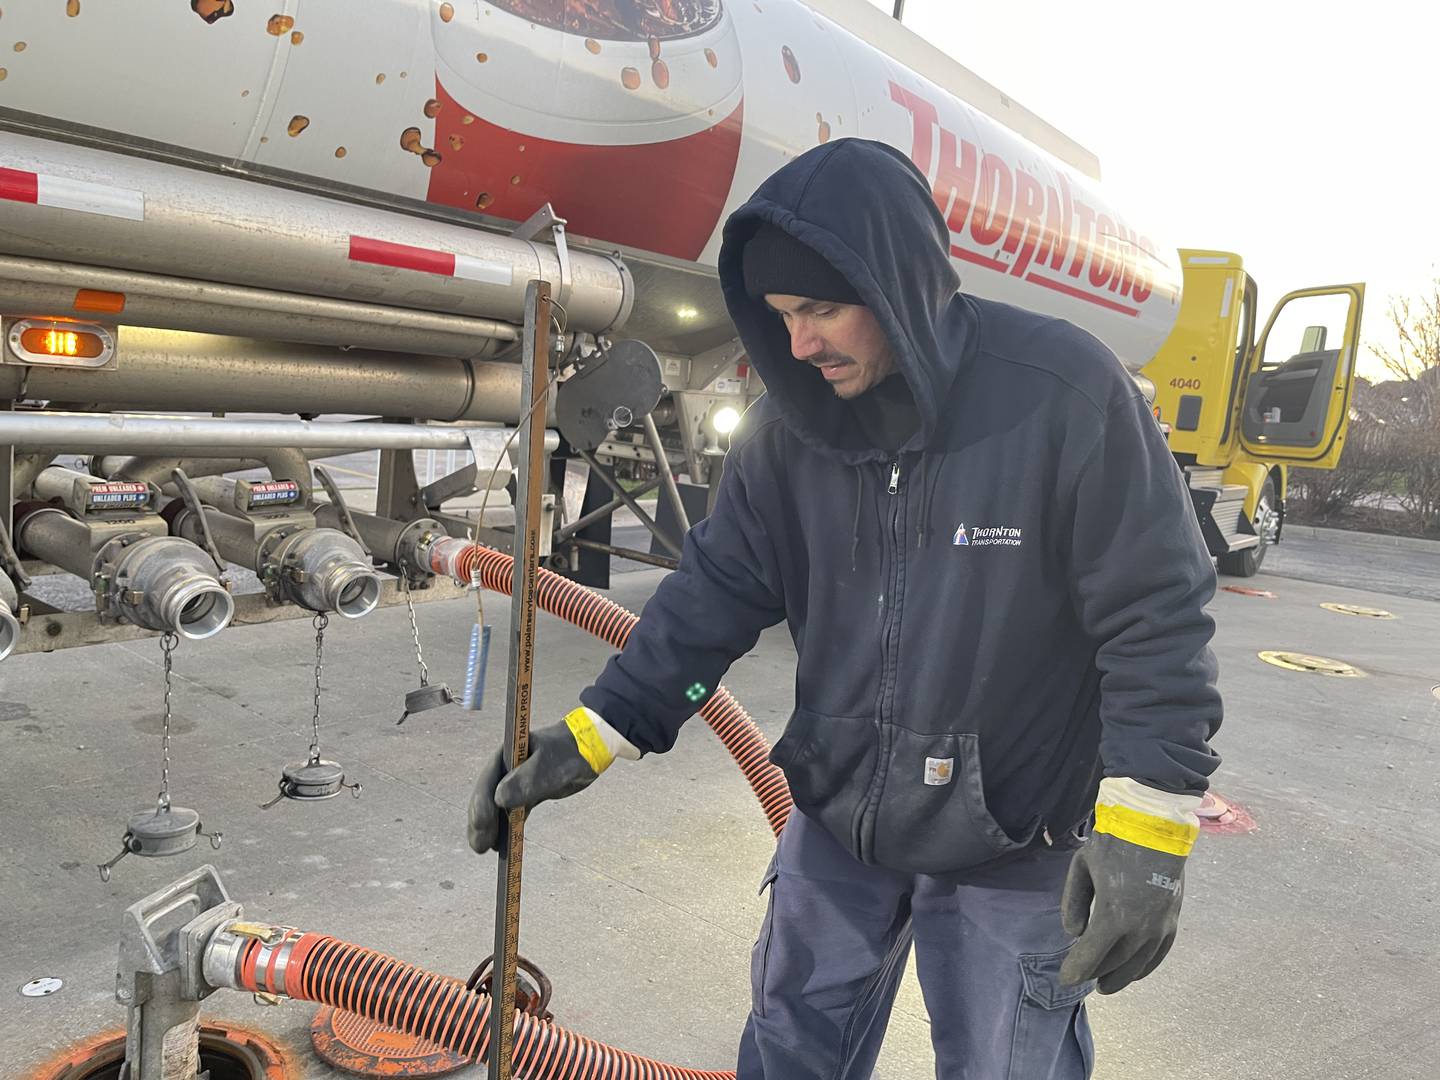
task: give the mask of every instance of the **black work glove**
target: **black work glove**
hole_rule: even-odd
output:
[[[1062,899],[1062,923],[1066,932],[1078,938],[1061,966],[1060,980],[1071,985],[1094,979],[1101,994],[1111,994],[1150,974],[1165,958],[1175,939],[1182,900],[1185,862],[1198,835],[1199,796],[1169,793],[1129,778],[1108,777],[1100,783],[1092,835],[1073,857]]]
[[[498,849],[502,814],[521,807],[528,810],[545,801],[567,797],[587,788],[617,757],[638,758],[640,753],[593,711],[580,707],[568,714],[563,722],[531,732],[527,759],[507,776],[502,751],[497,751],[486,764],[477,781],[469,805],[468,842],[477,854]]]
[[[1150,974],[1168,954],[1176,935],[1182,900],[1185,858],[1130,843],[1110,834],[1094,833],[1075,854],[1062,898],[1062,920],[1065,931],[1078,938],[1062,965],[1060,980],[1071,985],[1097,978],[1099,993],[1111,994]]]

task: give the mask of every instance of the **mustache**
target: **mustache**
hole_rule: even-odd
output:
[[[821,356],[812,358],[806,362],[815,367],[819,367],[840,364],[855,363],[854,359],[848,355],[827,353]]]

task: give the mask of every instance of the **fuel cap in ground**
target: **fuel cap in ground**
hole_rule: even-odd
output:
[[[1351,678],[1364,677],[1365,673],[1352,665],[1339,660],[1307,654],[1282,651],[1262,651],[1258,655],[1261,660],[1269,664],[1289,670],[1320,674],[1335,677],[1347,677]]]
[[[1210,790],[1203,796],[1201,805],[1196,812],[1198,817],[1201,830],[1210,834],[1243,834],[1255,831],[1257,827],[1255,820],[1244,807]]]
[[[20,995],[27,997],[39,997],[48,996],[59,991],[63,986],[63,981],[55,977],[41,977],[29,981],[20,988]]]
[[[1342,614],[1384,620],[1392,620],[1397,617],[1387,610],[1350,604],[1326,602],[1319,604],[1323,609]]]
[[[397,1029],[381,1025],[364,1017],[328,1006],[321,1006],[311,1023],[311,1039],[316,1055],[326,1063],[349,1074],[364,1077],[436,1077],[455,1072],[472,1064],[472,1060],[439,1045]]]

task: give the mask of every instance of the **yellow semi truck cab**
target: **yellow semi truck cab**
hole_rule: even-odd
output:
[[[1364,297],[1364,284],[1309,288],[1285,294],[1256,337],[1258,289],[1238,254],[1181,248],[1184,286],[1177,322],[1156,356],[1140,372],[1155,385],[1154,411],[1185,474],[1206,541],[1222,573],[1249,577],[1258,571],[1268,547],[1280,541],[1283,532],[1288,471],[1291,466],[1331,469],[1338,464],[1347,433]]]

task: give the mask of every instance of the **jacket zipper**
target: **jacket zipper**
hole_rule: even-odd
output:
[[[900,590],[901,572],[900,563],[905,546],[900,542],[901,522],[904,499],[899,497],[902,472],[901,461],[898,455],[891,463],[887,492],[892,498],[890,530],[890,572],[887,590],[890,601],[882,631],[882,665],[880,675],[880,696],[877,708],[880,728],[877,744],[877,758],[870,787],[861,812],[856,821],[856,850],[863,861],[873,861],[874,851],[869,852],[871,859],[865,860],[864,838],[868,822],[872,820],[888,773],[888,753],[891,732],[887,704],[890,693],[892,642],[897,635],[901,603]]]

